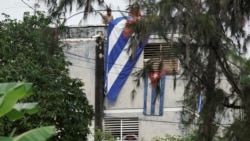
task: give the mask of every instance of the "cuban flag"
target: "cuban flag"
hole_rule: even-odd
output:
[[[129,76],[137,61],[143,50],[143,45],[141,42],[137,48],[135,56],[132,60],[130,56],[131,54],[132,53],[128,53],[128,51],[130,36],[124,36],[124,31],[127,20],[125,17],[120,17],[110,22],[108,28],[108,37],[107,39],[108,43],[107,48],[105,54],[105,93],[109,102],[115,102],[115,101],[123,86]]]
[[[143,113],[144,115],[157,116],[162,116],[163,114],[164,104],[164,100],[165,82],[165,77],[166,79],[165,71],[161,71],[163,72],[153,72],[148,74],[148,78],[147,76],[144,80],[144,106]]]

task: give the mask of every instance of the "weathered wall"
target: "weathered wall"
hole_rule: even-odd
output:
[[[95,39],[87,39],[89,40],[83,39],[68,39],[63,41],[66,43],[66,48],[65,46],[64,51],[68,61],[72,63],[72,64],[69,68],[71,77],[81,79],[83,83],[84,81],[84,86],[83,88],[91,105],[95,106],[94,105],[95,88]]]

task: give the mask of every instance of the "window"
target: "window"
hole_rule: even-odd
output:
[[[144,51],[144,61],[149,60],[153,62],[152,68],[154,69],[152,70],[158,70],[159,65],[162,59],[163,65],[163,69],[167,69],[166,70],[168,74],[173,74],[177,73],[179,68],[178,65],[178,60],[169,46],[165,44],[159,44],[154,43],[156,44],[149,44],[145,46]]]
[[[114,137],[124,141],[129,139],[130,140],[137,140],[138,136],[139,129],[139,125],[138,118],[105,118],[104,121],[104,131],[106,132],[110,132]]]

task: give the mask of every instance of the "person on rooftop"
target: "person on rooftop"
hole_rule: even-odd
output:
[[[107,8],[106,13],[107,11],[106,15],[103,16],[103,24],[107,24],[114,19],[113,18],[112,12],[110,8]]]

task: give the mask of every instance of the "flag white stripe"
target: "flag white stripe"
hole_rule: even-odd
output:
[[[127,51],[125,50],[128,48],[129,44],[127,43],[125,48],[124,49],[120,54],[118,58],[116,59],[115,63],[109,72],[108,76],[109,78],[108,84],[109,84],[107,91],[109,92],[109,91],[111,87],[112,86],[119,75],[118,75],[124,67],[126,63],[129,59],[129,55]]]
[[[146,110],[146,114],[149,115],[151,114],[151,108],[152,94],[152,90],[151,85],[149,80],[148,82],[147,86],[148,84],[147,89],[147,101],[146,106],[147,106]]]
[[[160,109],[160,94],[156,97],[155,104],[155,109],[154,114],[156,115],[160,115],[159,111]]]
[[[110,55],[110,53],[112,50],[114,46],[118,40],[119,37],[122,33],[124,29],[126,22],[125,18],[124,20],[120,21],[119,24],[118,24],[115,26],[110,34],[109,39],[108,43],[109,42],[108,50],[109,48],[108,52],[108,55]]]

